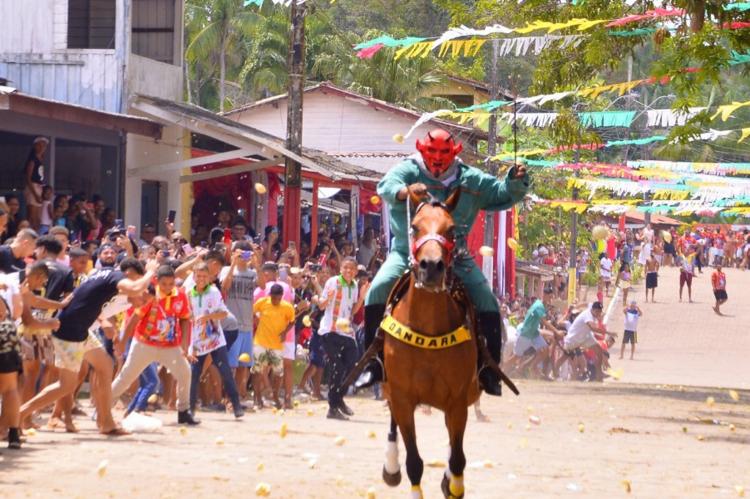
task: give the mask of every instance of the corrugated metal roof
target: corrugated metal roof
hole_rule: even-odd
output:
[[[279,155],[300,161],[304,170],[328,176],[334,180],[343,179],[355,181],[377,182],[382,175],[378,171],[342,161],[321,151],[302,147],[301,162],[294,153],[286,148],[283,139],[232,120],[206,109],[190,104],[176,102],[149,96],[138,95],[132,105],[137,109],[153,116],[157,119],[167,120],[176,125],[184,127],[196,133],[206,135],[224,142],[229,138],[232,144],[238,146],[243,142],[248,142],[255,146],[267,147]],[[148,106],[155,106],[160,112],[151,111]]]
[[[14,88],[6,86],[0,86],[0,110],[6,110],[65,122],[76,123],[156,138],[160,138],[162,126],[154,121],[142,117],[109,112],[55,100],[32,96],[19,92]]]
[[[310,86],[305,89],[305,93],[319,91],[333,93],[353,99],[357,99],[363,101],[372,106],[410,117],[411,118],[418,119],[422,116],[422,112],[409,109],[375,98],[357,93],[353,91],[339,87],[327,81]],[[487,132],[476,128],[437,118],[435,118],[429,121],[437,126],[451,130],[473,135],[482,140],[487,140]],[[286,99],[288,94],[284,93],[261,100],[255,102],[223,113],[224,116],[228,116]]]

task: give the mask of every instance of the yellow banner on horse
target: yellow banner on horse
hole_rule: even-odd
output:
[[[470,340],[472,335],[466,326],[462,326],[451,332],[441,336],[426,336],[416,332],[412,329],[396,320],[391,316],[387,314],[381,323],[381,328],[387,333],[393,337],[403,342],[419,348],[428,349],[442,349],[451,347]]]

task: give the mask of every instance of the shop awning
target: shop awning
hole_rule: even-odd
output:
[[[23,94],[10,87],[0,86],[0,118],[5,111],[53,120],[83,125],[115,131],[140,135],[157,139],[161,139],[162,125],[145,118],[101,111],[67,103]]]
[[[286,158],[299,162],[305,172],[311,175],[335,181],[347,181],[351,183],[370,182],[377,182],[382,175],[378,172],[344,162],[319,151],[303,148],[302,153],[298,155],[286,148],[282,139],[223,117],[213,112],[193,105],[147,96],[138,95],[132,104],[133,108],[151,118],[166,124],[182,127],[194,133],[204,135],[238,148],[234,151],[223,152],[166,164],[148,166],[128,171],[128,175],[138,175],[153,171],[176,170],[233,159],[251,158],[257,162],[243,167],[228,168],[224,171],[210,172],[215,176],[228,175],[273,166],[282,166]],[[200,172],[192,175],[202,175],[204,179],[208,173]],[[190,175],[184,175],[184,180],[189,181]]]

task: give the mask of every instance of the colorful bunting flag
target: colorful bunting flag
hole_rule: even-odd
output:
[[[733,10],[736,11],[743,12],[749,10],[750,10],[750,2],[737,2],[739,3],[734,3],[726,5],[723,6],[724,10],[729,11]]]
[[[579,118],[583,126],[591,126],[596,128],[605,127],[630,127],[636,115],[636,111],[605,111],[603,112],[587,112],[579,113]]]
[[[714,120],[721,115],[722,121],[727,121],[733,112],[740,108],[750,106],[750,101],[740,102],[735,101],[731,104],[719,106],[717,111],[710,119]]]

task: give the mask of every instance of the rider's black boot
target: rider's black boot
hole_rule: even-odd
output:
[[[386,306],[379,304],[365,306],[364,314],[364,328],[365,350],[367,350],[374,341],[380,325],[384,317]],[[378,352],[378,358],[371,359],[366,367],[354,384],[355,391],[363,389],[383,380],[382,356],[382,352]]]
[[[478,325],[479,329],[485,338],[487,347],[494,362],[499,365],[501,358],[502,343],[501,334],[501,317],[499,312],[481,312],[478,316]],[[479,379],[480,385],[485,392],[491,395],[498,396],[502,394],[500,378],[494,371],[485,365],[480,357],[479,362]]]

